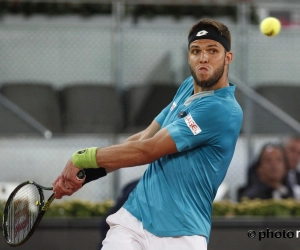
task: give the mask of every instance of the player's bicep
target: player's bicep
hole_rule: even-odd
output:
[[[147,143],[150,151],[151,151],[151,155],[153,158],[153,160],[155,160],[166,155],[177,153],[178,151],[176,144],[173,139],[170,135],[167,129],[163,128],[152,137]]]

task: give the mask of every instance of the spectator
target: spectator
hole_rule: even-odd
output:
[[[270,144],[266,144],[262,149],[257,161],[250,169],[250,174],[249,178],[250,180],[249,185],[242,190],[239,198],[246,197],[252,199],[256,198],[265,199],[275,199],[288,198],[293,196],[292,191],[290,187],[286,184],[287,166],[287,162],[285,153],[284,148],[280,145]]]
[[[300,172],[298,168],[299,167],[300,159],[300,137],[293,136],[295,137],[293,137],[288,138],[284,145],[288,163],[288,182],[289,184],[292,188],[294,194],[294,198],[299,200],[300,198]]]

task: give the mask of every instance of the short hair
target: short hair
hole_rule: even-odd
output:
[[[213,28],[217,30],[220,34],[228,40],[228,41],[231,48],[231,35],[229,30],[227,26],[222,23],[215,20],[213,20],[209,18],[204,18],[200,20],[200,21],[193,25],[189,32],[188,37],[188,41],[190,37],[196,30],[203,28]]]

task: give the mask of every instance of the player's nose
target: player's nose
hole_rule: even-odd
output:
[[[200,63],[207,63],[208,61],[208,57],[207,52],[206,54],[203,50],[199,55],[199,59]]]

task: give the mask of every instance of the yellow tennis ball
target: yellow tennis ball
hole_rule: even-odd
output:
[[[260,29],[263,34],[267,36],[275,36],[279,33],[281,29],[281,25],[280,21],[276,18],[272,17],[268,17],[263,20],[260,25]]]

